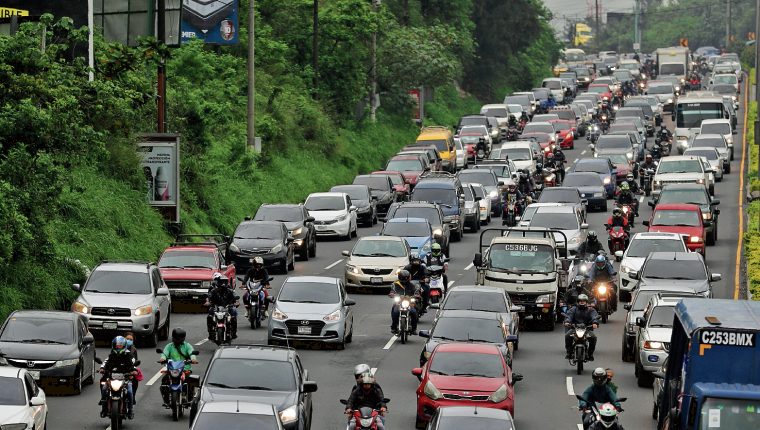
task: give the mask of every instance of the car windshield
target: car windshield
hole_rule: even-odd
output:
[[[690,280],[707,280],[704,264],[698,260],[681,260],[674,262],[674,259],[652,259],[646,264],[642,277],[653,279]]]
[[[497,182],[494,173],[487,170],[482,169],[480,170],[463,171],[459,173],[459,178],[462,183],[479,183],[485,186],[496,186]]]
[[[23,406],[28,405],[22,380],[16,377],[0,377],[0,406]]]
[[[713,83],[718,84],[734,84],[738,82],[736,75],[718,75],[713,78]]]
[[[486,108],[488,109],[483,109],[481,110],[481,114],[487,116],[491,116],[500,118],[504,118],[508,116],[508,112],[506,108]]]
[[[671,306],[655,306],[652,312],[647,323],[648,327],[672,327],[674,319],[675,312],[675,307]]]
[[[508,104],[507,107],[509,113],[514,114],[521,114],[523,111],[523,106],[519,104]]]
[[[628,136],[614,136],[604,135],[599,137],[596,147],[596,149],[628,149],[632,147],[630,140]]]
[[[287,281],[281,288],[277,301],[284,302],[312,303],[325,304],[336,304],[340,302],[340,295],[337,286],[333,283],[304,282],[298,281]]]
[[[283,233],[281,225],[250,223],[239,225],[234,234],[234,238],[243,239],[265,239],[278,240],[282,239]],[[308,208],[311,210],[317,210],[319,209],[314,209]],[[307,208],[308,206],[308,200],[307,202]]]
[[[532,124],[530,123],[525,126],[523,130],[523,134],[536,133],[554,133],[554,127],[550,124]]]
[[[713,149],[705,149],[701,150],[696,148],[694,149],[689,149],[683,153],[685,154],[683,155],[698,156],[704,157],[709,160],[718,160],[718,153]]]
[[[491,171],[498,177],[502,177],[507,178],[511,176],[511,171],[509,165],[490,165],[486,164],[484,165],[474,165],[470,167],[475,169],[473,170],[486,169]]]
[[[701,407],[699,421],[699,425],[694,429],[703,430],[740,430],[758,428],[760,425],[760,408],[760,401],[754,400],[715,398],[708,397]]]
[[[479,125],[486,126],[488,121],[486,117],[479,117],[475,116],[477,117],[462,117],[460,120],[459,126],[461,127],[468,126],[472,126]]]
[[[456,290],[449,293],[445,300],[443,309],[450,310],[468,310],[505,313],[510,311],[507,308],[506,302],[502,294],[498,293],[489,293],[466,291],[456,292]]]
[[[653,85],[648,87],[647,92],[650,94],[672,94],[674,91],[671,85]]]
[[[655,211],[651,224],[651,225],[664,226],[688,226],[697,227],[701,226],[699,213],[697,211],[689,210],[668,210],[660,209]]]
[[[278,425],[274,415],[259,415],[243,413],[222,413],[213,412],[215,413],[201,412],[197,417],[192,428],[194,430],[215,430],[219,429],[232,430],[267,429],[277,429]]]
[[[393,160],[389,161],[386,167],[386,170],[403,171],[422,171],[423,167],[421,161],[417,159],[410,159],[406,160]]]
[[[209,387],[259,391],[297,391],[295,376],[292,363],[284,361],[279,361],[245,358],[219,358],[212,361],[211,365],[206,374],[203,385]]]
[[[352,255],[356,257],[405,257],[407,253],[403,243],[397,240],[375,240],[371,238],[363,238],[357,242],[352,251]]]
[[[603,186],[602,179],[597,175],[571,174],[567,174],[563,182],[563,186],[573,187],[594,186]]]
[[[150,279],[147,273],[97,269],[90,276],[85,287],[84,291],[95,293],[136,294],[151,294],[151,284]]]
[[[489,135],[489,131],[485,125],[471,125],[467,126],[462,126],[459,131],[461,135],[476,134],[481,136],[485,136]]]
[[[15,317],[11,316],[0,335],[0,342],[34,343],[47,344],[72,344],[74,333],[73,323],[69,320],[32,317]]]
[[[648,303],[651,297],[655,295],[659,291],[640,291],[636,296],[631,307],[631,311],[643,311]]]
[[[503,344],[505,341],[505,336],[500,324],[500,321],[495,318],[449,318],[444,315],[436,321],[431,334],[431,338],[444,338],[445,340],[460,341],[462,342],[476,340],[491,343]]]
[[[601,94],[610,92],[609,87],[605,86],[590,86],[588,90],[588,92],[592,93]]]
[[[710,147],[724,149],[727,145],[722,137],[712,138],[714,137],[698,137],[694,139],[691,147],[696,147],[694,148],[703,147]]]
[[[366,185],[372,190],[385,191],[389,191],[388,181],[385,176],[359,176],[354,179],[353,184],[358,185]],[[399,183],[403,182],[403,179],[394,175],[390,175],[392,180],[396,179]]]
[[[501,148],[501,158],[510,160],[515,161],[523,161],[532,160],[532,153],[530,149],[526,148]]]
[[[685,245],[681,239],[641,239],[631,241],[626,256],[634,258],[644,258],[648,256],[650,252],[662,251],[663,252],[685,252]]]
[[[392,218],[423,218],[428,220],[431,225],[440,225],[442,221],[439,211],[433,207],[399,207],[393,214]]]
[[[546,245],[526,244],[511,244],[496,244],[492,246],[488,254],[489,266],[491,270],[503,270],[508,272],[523,273],[543,273],[547,274],[555,271],[554,250],[550,247]],[[534,215],[534,219],[539,215]]]
[[[711,123],[705,124],[703,123],[701,127],[701,134],[716,134],[727,135],[731,134],[731,127],[729,123]]]
[[[573,170],[573,171],[578,172],[591,172],[601,174],[611,174],[609,167],[606,163],[594,162],[577,162]]]
[[[540,227],[564,230],[575,230],[579,229],[578,220],[575,213],[565,212],[560,213],[558,212],[538,211],[533,217],[530,222],[530,227]]]
[[[491,354],[460,352],[450,352],[446,351],[436,353],[432,360],[428,371],[433,374],[453,376],[469,376],[478,377],[497,378],[505,376],[505,371],[503,363],[503,359],[500,354]]]
[[[431,145],[435,146],[438,151],[448,151],[448,145],[446,140],[442,139],[435,140],[418,140],[416,144],[423,144],[428,146]],[[385,169],[388,170],[404,170],[402,169]],[[414,169],[409,169],[412,170]]]
[[[431,230],[428,223],[416,222],[386,222],[382,231],[384,236],[413,237],[426,237],[431,236]]]
[[[657,174],[684,173],[702,173],[702,166],[699,160],[693,159],[669,161],[664,157],[659,166]]]
[[[542,87],[557,90],[561,89],[561,82],[558,80],[548,80],[550,81],[545,81],[542,83]]]
[[[366,189],[361,187],[347,186],[336,186],[331,189],[330,192],[339,192],[347,194],[351,199],[352,201],[357,200],[369,201],[370,196]]]
[[[639,70],[639,64],[637,63],[622,63],[621,65],[620,63],[620,68],[626,70]],[[617,72],[616,71],[615,76],[617,76]]]
[[[504,103],[507,104],[518,104],[522,106],[526,106],[530,105],[530,99],[526,96],[509,96],[505,98]]]
[[[709,86],[709,90],[717,93],[723,95],[727,95],[736,96],[736,89],[733,85],[727,84],[718,84]]]
[[[603,154],[604,157],[610,159],[615,165],[629,164],[629,160],[626,154]]]
[[[305,207],[310,211],[340,211],[346,209],[345,198],[342,196],[310,196],[305,203]]]
[[[293,222],[298,222],[303,221],[303,213],[302,208],[295,206],[291,207],[269,206],[261,206],[257,212],[254,218],[255,221],[270,221]]]
[[[464,144],[477,144],[482,137],[481,135],[460,135],[459,140]]]
[[[566,189],[546,188],[541,193],[538,202],[541,203],[579,203],[581,200],[577,190],[573,189]]]
[[[418,185],[414,190],[411,197],[411,201],[419,201],[424,202],[437,203],[454,207],[458,205],[456,194],[453,189],[431,188],[423,188]]]
[[[184,250],[167,250],[161,257],[158,263],[159,268],[203,268],[214,269],[217,265],[213,252]]]
[[[486,430],[501,429],[505,430],[513,428],[510,423],[512,422],[506,418],[490,418],[479,416],[476,418],[468,416],[446,416],[445,418],[438,421],[437,430],[460,430],[465,428],[468,430]]]

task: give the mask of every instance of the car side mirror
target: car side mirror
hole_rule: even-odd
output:
[[[103,364],[102,358],[101,360],[100,358],[96,356],[94,359],[95,363],[99,364]]]
[[[512,376],[512,380],[511,384],[513,385],[523,380],[524,378],[525,377],[521,374],[517,373],[513,373]]]
[[[168,288],[166,287],[161,287],[160,289],[159,287],[156,293],[157,296],[169,296],[170,292]]]
[[[155,352],[159,354],[162,354],[163,352],[164,351],[160,348],[155,348]]]
[[[508,335],[506,338],[506,342],[509,343],[513,343],[518,342],[519,339],[517,335]]]
[[[420,380],[422,379],[422,373],[423,369],[421,368],[414,368],[411,370],[411,374],[415,376]]]
[[[432,303],[428,305],[430,306],[429,307],[433,309],[440,309],[440,304],[438,303]]]
[[[629,273],[629,276],[631,279],[638,280],[640,276],[638,271],[634,271]]]
[[[356,305],[356,301],[350,298],[346,298],[343,304],[346,306],[352,306]]]
[[[504,186],[504,182],[502,181],[500,181],[496,184],[499,186]]]
[[[349,257],[350,255],[349,251],[347,250],[343,250],[341,253],[341,255],[345,257]]]
[[[483,265],[482,254],[480,253],[476,253],[474,256],[473,261],[473,265],[477,267],[481,267]]]
[[[520,305],[513,305],[510,307],[510,311],[513,312],[523,312],[525,311],[525,307]]]
[[[589,224],[585,223],[582,223],[580,226],[581,229],[583,230],[587,230],[589,228]]]
[[[376,201],[378,200],[378,196],[374,195],[372,197],[371,195],[371,200]]]
[[[721,281],[722,279],[722,274],[718,273],[714,273],[710,275],[710,281],[713,282]]]
[[[195,350],[191,352],[191,355],[200,355],[200,352],[196,350]]]
[[[641,327],[645,327],[645,319],[644,321],[643,317],[637,317],[636,320],[636,326]]]
[[[83,336],[82,341],[83,344],[92,344],[94,341],[94,336],[90,333],[89,332]]]
[[[295,241],[295,238],[291,236],[289,236],[286,238],[286,242],[289,243],[291,243]]]
[[[349,211],[354,212],[357,210],[357,207],[353,205],[352,204],[349,208]]]
[[[310,216],[305,219],[306,222],[314,222],[315,220],[315,218],[311,216]]]
[[[35,396],[30,399],[29,405],[32,406],[41,406],[45,405],[45,403],[44,399],[40,396]]]
[[[648,227],[650,226],[650,222],[647,220],[645,220],[641,223],[645,226]]]
[[[418,333],[420,337],[426,338],[430,338],[430,331],[428,330],[420,330]]]
[[[654,201],[651,200],[647,202],[648,206],[652,207],[650,208],[655,208],[656,204]]]
[[[713,199],[710,203],[711,206],[716,206],[720,204],[720,199]]]
[[[76,292],[81,292],[81,285],[76,283],[71,285],[71,289]]]
[[[630,311],[632,307],[631,304],[624,304],[623,307],[626,311]]]
[[[317,383],[314,381],[304,381],[303,384],[303,392],[306,393],[312,393],[317,391],[318,387]]]
[[[622,259],[624,254],[622,250],[619,250],[615,252],[614,255],[619,262],[621,258]]]

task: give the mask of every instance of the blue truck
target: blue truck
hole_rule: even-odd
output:
[[[672,338],[669,346],[669,357],[663,373],[662,394],[659,399],[658,430],[677,430],[731,430],[760,429],[760,335],[760,302],[709,299],[683,299],[676,307]]]

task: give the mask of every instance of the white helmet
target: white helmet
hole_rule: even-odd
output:
[[[369,365],[367,364],[362,363],[355,366],[354,371],[355,378],[358,378],[364,374],[364,373],[369,372],[371,373],[371,369]]]
[[[373,384],[375,383],[375,379],[371,371],[362,374],[361,381],[362,384]]]
[[[613,405],[609,403],[605,403],[600,407],[599,412],[603,426],[606,428],[610,428],[615,422],[617,414],[617,409]]]

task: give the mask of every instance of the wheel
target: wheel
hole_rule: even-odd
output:
[[[636,369],[635,367],[636,373],[637,385],[640,387],[647,388],[652,386],[654,377],[651,373],[645,371],[637,359],[636,362]]]
[[[308,243],[304,243],[303,247],[299,253],[299,259],[302,261],[308,261],[310,256],[309,253],[310,243],[306,242]]]
[[[311,238],[313,239],[309,240],[309,245],[310,245],[308,253],[309,253],[309,257],[313,258],[316,257],[316,242],[315,238]]]
[[[153,348],[157,345],[159,340],[158,337],[159,330],[158,323],[156,323],[156,325],[151,333],[147,335],[142,338],[144,343],[146,347]]]
[[[94,355],[93,355],[91,371],[89,375],[86,378],[84,383],[88,385],[93,384],[94,382],[94,372],[96,368],[96,364],[94,360]]]
[[[402,344],[405,344],[407,340],[407,336],[408,334],[406,330],[405,329],[401,329],[400,332],[400,339]]]
[[[712,232],[708,235],[706,243],[709,246],[714,246],[717,240],[717,225],[715,225]]]
[[[288,268],[287,257],[281,262],[279,270],[281,274],[287,274],[288,272]]]
[[[710,185],[712,186],[709,186],[709,192],[710,196],[714,196],[715,195],[714,190],[714,185]]]
[[[110,406],[110,418],[111,424],[110,426],[111,430],[119,430],[121,427],[120,406],[118,400],[112,400]]]
[[[652,417],[654,420],[658,420],[658,415],[659,409],[656,403],[653,403],[652,416]]]
[[[224,328],[222,327],[218,327],[216,331],[215,343],[220,346],[225,340],[224,332]]]
[[[254,319],[255,328],[260,328],[262,319],[261,318],[261,310],[259,310],[258,313],[257,318]]]
[[[358,228],[356,224],[354,226],[353,232],[351,233],[351,237],[357,237],[357,232]]]
[[[164,325],[159,331],[159,340],[166,340],[169,338],[170,334],[171,318],[171,314],[169,314]]]
[[[546,331],[554,331],[555,327],[555,318],[553,317],[551,318],[546,318],[545,323],[545,327]]]
[[[415,428],[420,429],[422,429],[426,427],[426,423],[425,421],[418,418],[416,418],[415,427]]]
[[[462,240],[462,230],[458,230],[451,232],[451,241],[457,242]]]
[[[585,350],[582,348],[580,348],[576,350],[576,365],[577,375],[581,375],[583,373],[584,361]]]
[[[170,406],[172,411],[172,417],[173,421],[178,421],[179,417],[179,411],[178,413],[179,405],[179,392],[175,391],[174,390],[171,394]]]
[[[353,332],[353,328],[345,338],[345,343],[350,343],[352,342]]]
[[[607,323],[608,321],[608,315],[609,314],[606,313],[602,314],[602,321],[603,323]]]
[[[73,387],[74,394],[78,395],[82,393],[83,388],[84,374],[84,364],[85,363],[81,362],[79,364],[79,368],[78,377],[75,379]]]
[[[729,174],[731,173],[731,169],[730,164],[727,164],[727,166],[725,170],[725,174]]]

